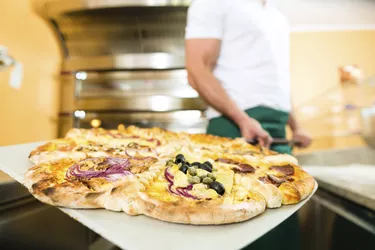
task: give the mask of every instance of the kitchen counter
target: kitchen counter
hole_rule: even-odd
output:
[[[325,189],[335,194],[375,211],[375,165],[351,164],[352,165],[340,166],[311,166],[303,167],[316,178],[322,189]]]
[[[321,188],[375,211],[375,150],[368,147],[350,147],[343,149],[324,150],[311,153],[299,154],[296,155],[300,165],[316,178]]]

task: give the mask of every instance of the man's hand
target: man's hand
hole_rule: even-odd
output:
[[[270,135],[262,128],[259,122],[254,119],[247,116],[242,121],[238,122],[238,125],[240,129],[242,137],[246,139],[247,140],[252,140],[257,139],[262,147],[269,147],[272,141],[272,139]]]
[[[311,144],[312,140],[311,136],[305,131],[304,130],[300,128],[294,131],[293,132],[293,140],[299,142],[299,147],[304,148],[308,147]]]

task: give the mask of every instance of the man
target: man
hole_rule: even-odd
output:
[[[186,64],[190,84],[210,106],[207,112],[209,123],[206,133],[228,137],[243,137],[249,140],[257,139],[264,146],[270,146],[272,138],[286,138],[286,125],[290,125],[294,139],[299,141],[302,147],[307,147],[311,142],[311,138],[302,130],[293,114],[290,93],[289,54],[289,29],[287,20],[273,5],[265,0],[196,0],[189,6],[186,31]],[[282,240],[283,234],[289,238],[293,232],[298,233],[298,221],[291,222],[293,231],[278,230],[282,225],[265,236],[254,244],[265,249],[280,249],[280,241],[274,239]],[[291,153],[291,148],[286,145],[271,145],[271,149],[283,153]],[[273,235],[273,239],[267,240],[268,235]]]

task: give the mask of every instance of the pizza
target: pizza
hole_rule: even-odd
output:
[[[225,224],[245,221],[263,213],[268,209],[275,209],[284,205],[296,204],[307,198],[313,191],[316,184],[314,178],[298,166],[298,162],[293,156],[281,154],[248,143],[242,138],[233,139],[201,134],[176,133],[158,128],[139,128],[131,125],[121,130],[91,129],[71,129],[64,138],[52,140],[34,149],[28,157],[33,164],[25,174],[25,185],[36,198],[45,203],[55,206],[77,209],[105,209],[115,211],[122,211],[130,215],[143,215],[169,222],[200,225],[217,224]]]

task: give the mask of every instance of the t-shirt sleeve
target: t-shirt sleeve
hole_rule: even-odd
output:
[[[188,10],[187,19],[187,23],[185,31],[185,39],[213,38],[218,39],[222,39],[223,35],[223,14],[221,9],[221,5],[219,0],[194,0],[190,6]]]

